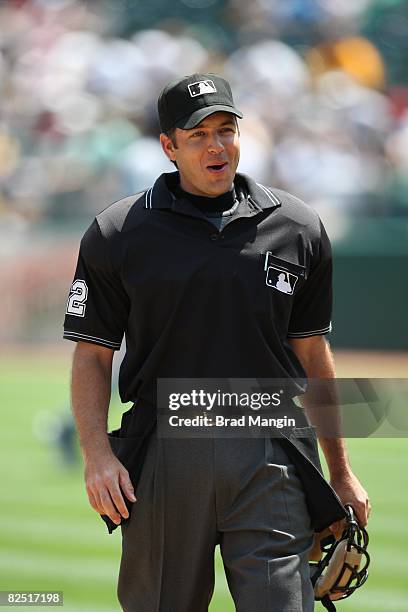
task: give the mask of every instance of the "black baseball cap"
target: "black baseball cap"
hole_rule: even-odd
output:
[[[164,87],[158,99],[158,110],[161,130],[166,133],[173,128],[190,129],[196,126],[206,117],[218,111],[229,112],[243,119],[243,114],[235,107],[230,85],[225,79],[215,74],[202,74],[196,73],[171,82]]]

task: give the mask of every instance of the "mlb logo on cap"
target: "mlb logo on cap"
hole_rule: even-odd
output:
[[[207,94],[216,93],[217,90],[212,80],[206,80],[204,81],[199,81],[188,85],[189,92],[191,97],[195,97],[200,95]]]
[[[224,78],[212,73],[196,73],[173,81],[166,85],[160,94],[158,101],[158,109],[161,131],[167,133],[174,128],[185,129],[192,129],[208,116],[216,112],[227,112],[233,114],[237,117],[242,118],[242,114],[235,106],[230,85]]]

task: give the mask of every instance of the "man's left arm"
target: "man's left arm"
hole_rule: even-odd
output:
[[[330,476],[330,484],[337,493],[343,504],[350,504],[355,511],[360,525],[365,526],[371,509],[370,503],[367,493],[351,469],[344,438],[340,437],[323,437],[318,434],[318,439],[326,460]],[[328,343],[323,335],[304,338],[290,338],[289,342],[302,365],[309,379],[334,379],[336,375],[333,356]],[[306,412],[311,414],[316,406],[316,396],[312,397],[319,390],[312,390],[301,397],[302,404]],[[341,535],[341,521],[332,525],[332,530],[337,537]],[[333,408],[338,411],[338,407],[334,406]],[[316,418],[315,412],[312,421]]]

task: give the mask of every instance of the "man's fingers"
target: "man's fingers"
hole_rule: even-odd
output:
[[[134,493],[134,489],[129,476],[128,472],[127,471],[125,472],[121,472],[119,476],[120,487],[126,496],[131,502],[135,502],[136,498]]]
[[[371,510],[371,506],[367,492],[366,492],[359,481],[350,470],[340,477],[332,478],[331,483],[338,496],[344,505],[350,505],[353,509],[357,521],[361,527],[365,527]]]
[[[115,457],[112,462],[104,465],[102,469],[95,469],[93,465],[85,472],[86,486],[89,499],[91,505],[99,514],[106,515],[116,524],[120,524],[122,517],[126,519],[130,516],[125,501],[126,498],[132,502],[136,501],[132,484],[128,472],[120,462]]]
[[[361,527],[365,527],[367,524],[368,518],[367,509],[365,508],[356,511],[357,521]]]
[[[108,489],[100,491],[100,504],[103,510],[104,511],[100,513],[106,515],[116,524],[120,524],[121,520],[121,517],[113,502]]]
[[[89,502],[91,506],[95,511],[99,512],[99,504],[96,500],[91,490],[87,488],[87,491]]]
[[[367,499],[366,504],[366,510],[367,522],[369,518],[371,513],[371,504],[369,499]]]
[[[330,530],[333,534],[336,540],[340,540],[344,530],[346,521],[344,519],[341,520],[336,522],[332,524],[329,528]]]
[[[112,487],[110,491],[110,495],[116,508],[120,514],[125,519],[129,517],[129,513],[124,500],[121,489],[116,482]]]
[[[129,517],[129,512],[126,506],[123,495],[118,483],[113,481],[101,489],[100,488],[97,492],[91,493],[94,503],[90,499],[92,507],[101,514],[106,514],[116,524],[120,523],[122,517],[126,519]],[[127,497],[132,501],[136,499],[133,493],[133,488],[129,479],[125,492]],[[124,489],[126,485],[122,485]]]
[[[121,517],[112,500],[108,487],[96,487],[87,486],[87,491],[90,504],[95,511],[102,515],[106,515],[116,524],[120,524]]]
[[[371,508],[371,506],[368,499],[364,502],[355,502],[354,504],[350,504],[354,511],[358,523],[361,527],[365,527],[367,524],[369,515]]]
[[[357,521],[361,527],[366,527],[371,510],[371,504],[369,499],[367,495],[365,495],[364,500],[355,498],[353,502],[349,501],[345,501],[343,505],[349,505],[352,507]],[[346,519],[333,523],[330,527],[330,529],[337,541],[341,538],[343,531],[346,525]]]
[[[99,493],[98,489],[96,487],[92,487],[89,485],[87,485],[86,488],[90,504],[95,511],[101,514],[105,513],[104,512]]]

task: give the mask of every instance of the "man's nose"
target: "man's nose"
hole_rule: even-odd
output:
[[[213,154],[218,154],[224,150],[224,147],[221,136],[219,134],[215,133],[210,136],[210,139],[208,145],[208,151]]]

